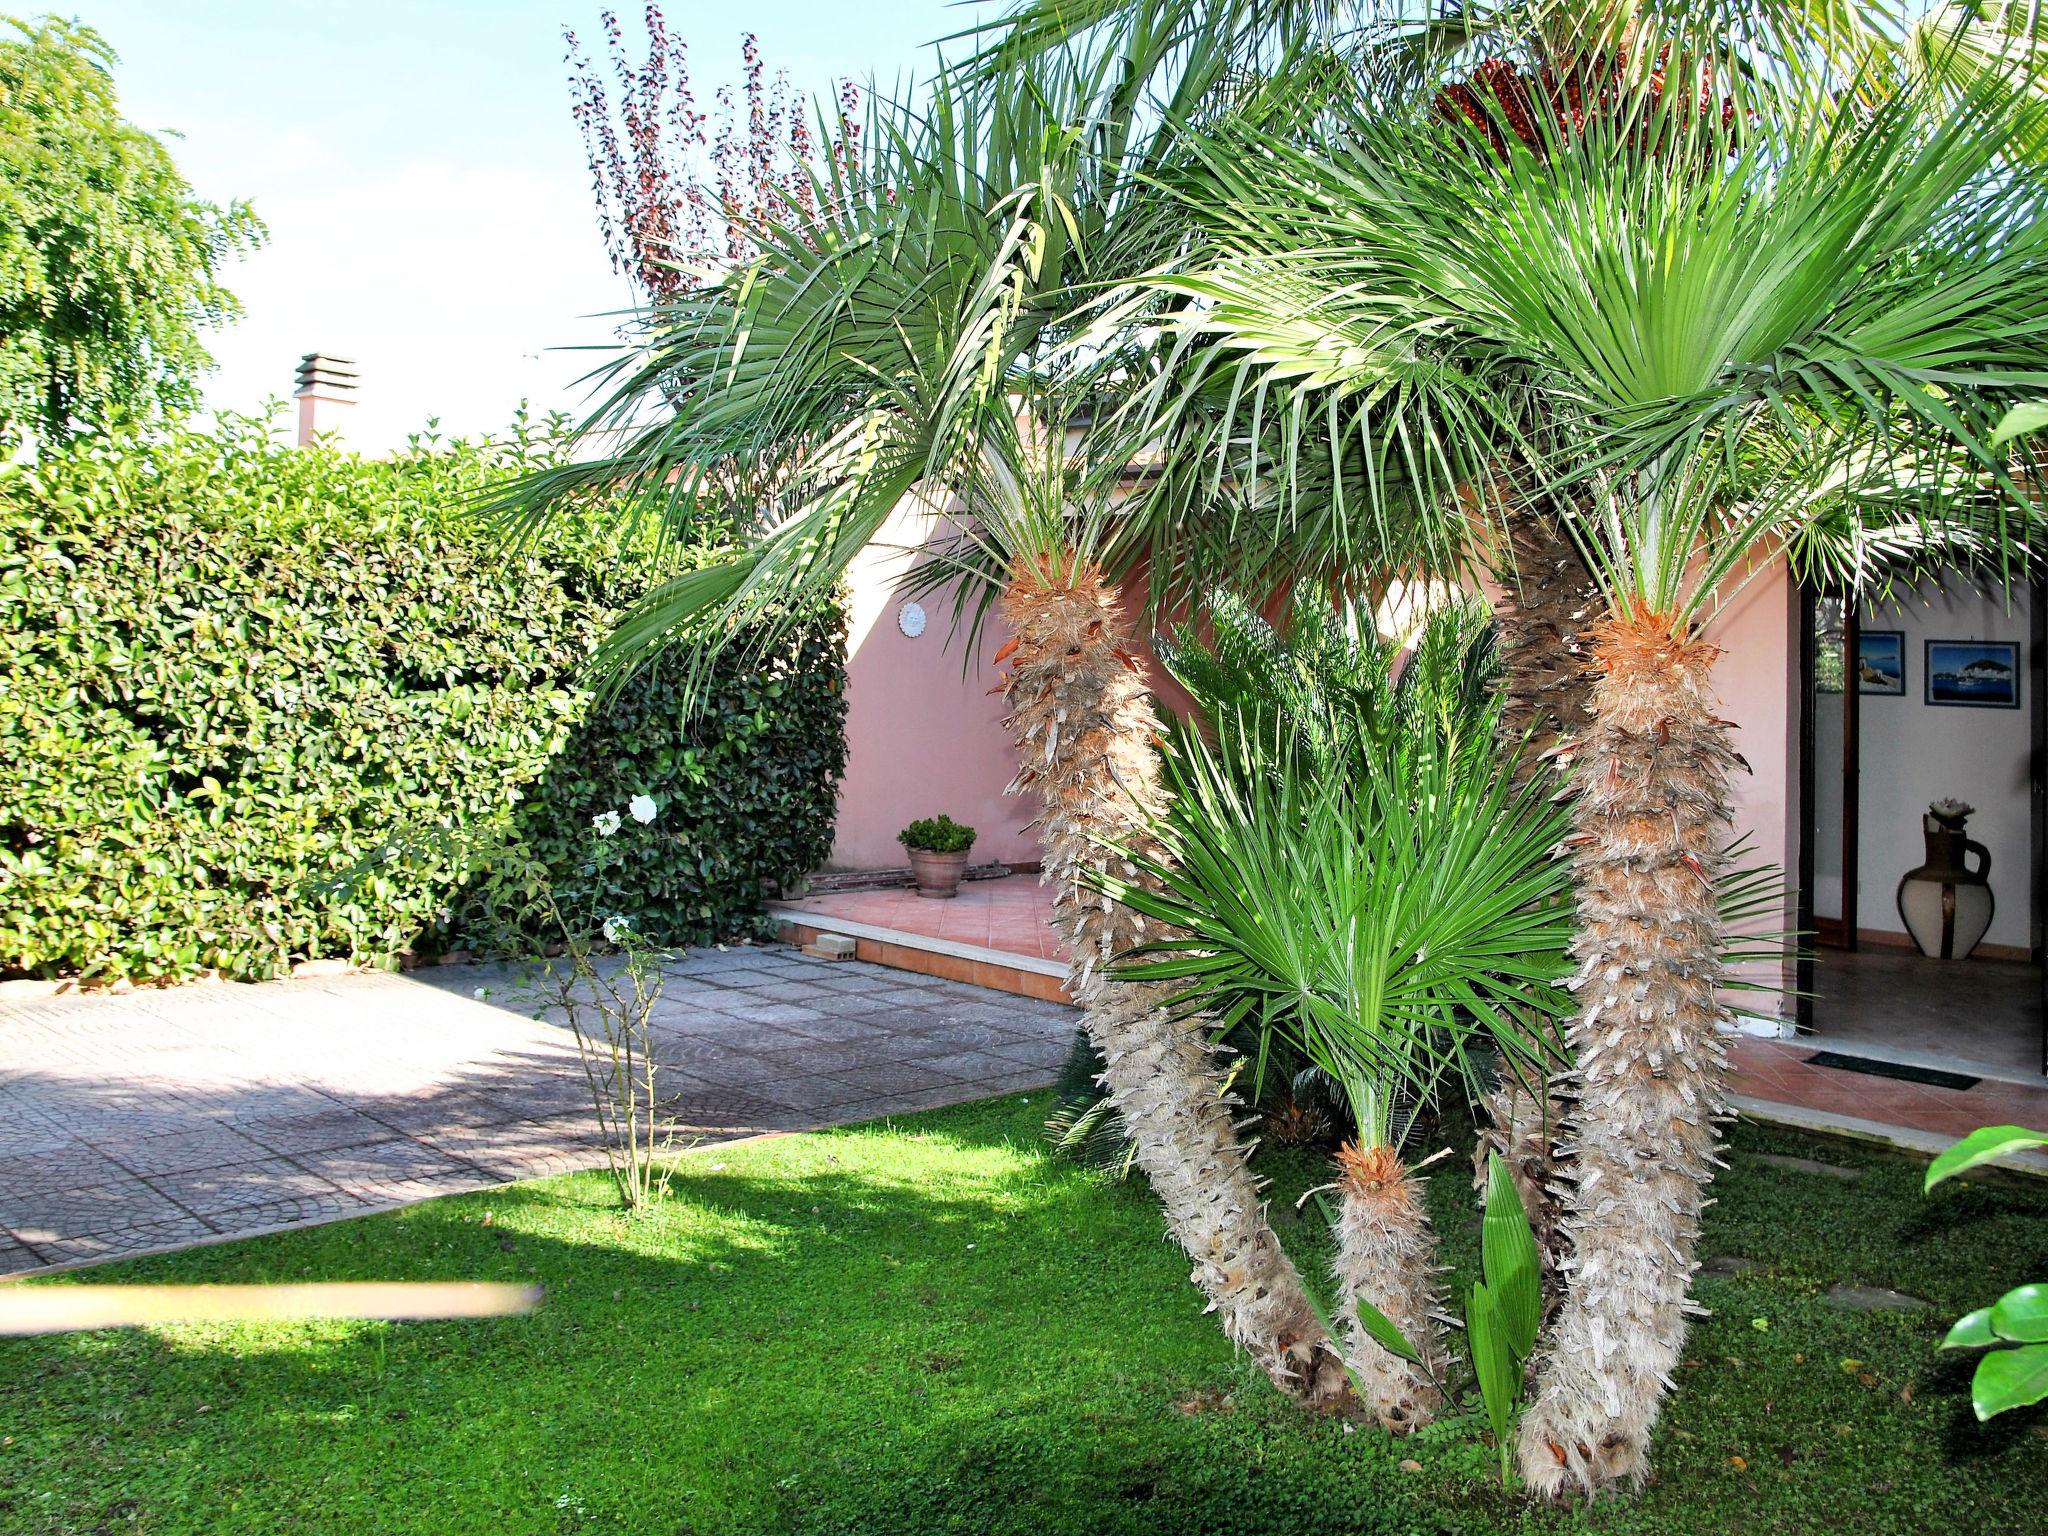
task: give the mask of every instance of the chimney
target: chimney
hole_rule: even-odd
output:
[[[338,428],[337,416],[341,409],[353,405],[358,375],[353,360],[315,352],[304,356],[298,366],[294,397],[298,402],[297,444],[301,446],[310,444],[317,434],[336,432]]]

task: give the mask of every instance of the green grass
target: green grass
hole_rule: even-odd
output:
[[[1766,1267],[1698,1286],[1708,1307],[1660,1434],[1657,1478],[1641,1496],[1580,1511],[1537,1510],[1493,1491],[1476,1420],[1442,1423],[1406,1444],[1296,1414],[1230,1353],[1143,1193],[1045,1160],[1036,1133],[1048,1099],[1035,1094],[864,1128],[701,1151],[685,1159],[673,1203],[647,1219],[620,1218],[600,1175],[547,1180],[342,1224],[93,1271],[95,1280],[540,1279],[549,1295],[536,1316],[486,1322],[230,1326],[0,1341],[0,1531],[501,1533],[1286,1532],[1291,1536],[1587,1530],[1635,1533],[2026,1533],[2048,1525],[2048,1444],[2039,1415],[1975,1424],[1967,1406],[1967,1365],[1933,1351],[1946,1320],[2025,1277],[2048,1276],[2048,1195],[1977,1185],[1926,1201],[1911,1165],[1766,1130],[1739,1130],[1706,1245]],[[1823,1305],[1818,1291],[1842,1279],[1895,1287],[1937,1304],[1921,1316],[1856,1316]],[[1441,1164],[1431,1190],[1451,1258],[1468,1271],[1477,1253],[1467,1177]],[[1789,1151],[1869,1169],[1853,1184],[1758,1163],[1759,1150]],[[1301,1159],[1273,1167],[1285,1195],[1321,1175]],[[1307,1262],[1319,1262],[1312,1218],[1282,1228]]]

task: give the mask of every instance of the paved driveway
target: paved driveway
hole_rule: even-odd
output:
[[[20,1271],[297,1225],[603,1161],[591,1134],[588,1092],[569,1031],[532,1015],[515,972],[493,967],[453,967],[418,973],[200,987],[0,1005],[0,1271]],[[1072,1009],[855,962],[817,962],[785,947],[697,951],[671,961],[655,1022],[664,1093],[687,1138],[709,1140],[852,1121],[1041,1086],[1053,1078],[1073,1036]]]

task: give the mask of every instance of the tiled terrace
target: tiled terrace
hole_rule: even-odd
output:
[[[1856,1055],[1859,1042],[1830,1035],[1793,1041],[1738,1036],[1729,1041],[1737,1093],[1746,1112],[1801,1125],[1873,1136],[1924,1149],[1984,1124],[2019,1123],[2048,1128],[2048,1081],[2027,1084],[1990,1077],[1965,1090],[1927,1086],[1865,1073],[1808,1064],[1822,1047]],[[982,967],[968,979],[999,987],[1005,954],[1041,964],[1060,959],[1049,924],[1050,892],[1031,874],[966,884],[956,901],[928,901],[908,889],[838,893],[782,904],[783,914],[795,930],[858,933],[862,957],[916,969],[964,963]],[[1973,1070],[1965,1063],[1938,1062],[1965,1073]]]
[[[1064,999],[1065,958],[1049,923],[1051,893],[1034,874],[965,882],[954,899],[924,899],[909,887],[820,894],[774,905],[784,921],[783,937],[802,944],[821,931],[854,937],[859,959],[1051,1001]]]
[[[914,934],[1050,961],[1065,960],[1050,924],[1051,892],[1035,875],[1023,874],[1000,878],[964,882],[956,898],[944,900],[923,899],[911,887],[821,894],[784,904],[790,909],[825,917],[854,920]]]

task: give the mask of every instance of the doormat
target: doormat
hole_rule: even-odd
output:
[[[1982,1081],[1979,1077],[1939,1070],[1867,1059],[1824,1050],[1807,1059],[1809,1065],[1863,1073],[1896,1080],[1961,1091],[1975,1087]]]

